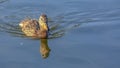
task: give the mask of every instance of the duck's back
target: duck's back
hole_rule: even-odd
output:
[[[40,29],[39,24],[37,20],[29,19],[25,19],[27,20],[23,20],[21,23],[24,25],[21,27],[23,32],[28,36],[32,36],[32,37],[37,35],[37,33]]]

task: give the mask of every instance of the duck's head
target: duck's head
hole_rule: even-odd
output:
[[[39,24],[41,28],[42,29],[48,31],[49,31],[48,24],[48,20],[47,15],[43,14],[42,14],[39,19]]]

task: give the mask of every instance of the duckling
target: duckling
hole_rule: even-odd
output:
[[[20,22],[19,25],[20,26],[23,33],[27,36],[35,38],[39,38],[44,39],[48,38],[49,27],[48,26],[48,20],[47,15],[43,14],[42,14],[39,19],[38,21],[34,19],[26,19]]]

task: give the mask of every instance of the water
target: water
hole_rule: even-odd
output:
[[[40,0],[18,0],[20,1],[12,0],[0,0],[0,67],[3,68],[41,68],[73,68],[120,68],[120,37],[120,26],[120,7],[119,0],[68,0],[51,0],[53,1],[47,0],[49,1],[45,0],[44,1]],[[28,17],[34,18],[38,19],[41,13],[44,13],[48,15],[49,21],[49,25],[51,29],[51,34],[52,32],[51,38],[47,40],[49,42],[47,43],[42,43],[47,45],[50,49],[48,57],[45,59],[42,58],[40,51],[40,46],[43,44],[38,40],[32,39],[24,36],[24,34],[23,34],[18,26],[19,22],[25,18]]]

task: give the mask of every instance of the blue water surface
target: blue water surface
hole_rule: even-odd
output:
[[[0,68],[120,68],[120,15],[120,0],[0,0]],[[51,50],[50,53],[49,57],[47,59],[43,59],[40,53],[40,40],[36,40],[29,38],[25,37],[21,37],[21,32],[18,31],[19,29],[18,25],[20,21],[27,17],[35,18],[38,19],[39,17],[42,13],[48,14],[47,15],[49,19],[50,20],[48,24],[52,24],[49,26],[56,25],[57,25],[53,31],[60,31],[64,33],[63,35],[57,38],[54,38],[48,39],[48,44]]]

